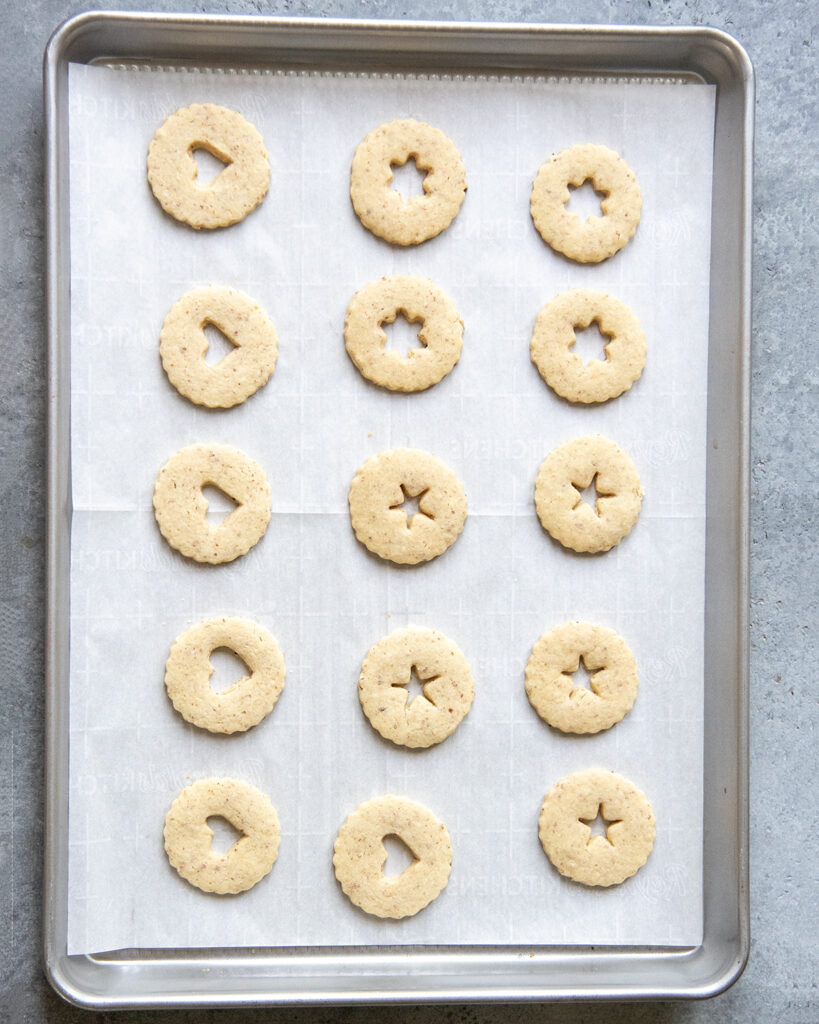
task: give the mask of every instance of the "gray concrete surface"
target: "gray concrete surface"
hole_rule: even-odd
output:
[[[387,1018],[409,1024],[499,1024],[511,1015],[523,1022],[606,1022],[773,1021],[802,1024],[819,1020],[815,970],[816,848],[815,760],[817,617],[816,531],[818,411],[816,265],[817,139],[815,109],[817,5],[806,0],[782,4],[769,0],[584,0],[548,2],[525,0],[214,0],[189,4],[196,11],[301,15],[366,16],[716,26],[734,34],[749,51],[758,75],[754,251],[751,835],[753,943],[749,967],[732,990],[707,1004],[533,1005],[525,1008],[475,1007],[121,1014],[118,1021],[173,1021],[370,1022]],[[40,970],[40,923],[43,798],[43,670],[45,371],[41,55],[52,28],[87,6],[80,0],[22,0],[4,5],[0,28],[0,115],[2,119],[0,237],[2,328],[0,343],[0,580],[1,714],[0,763],[0,1020],[73,1022],[83,1015],[52,994]],[[121,0],[108,5],[118,9],[179,10],[185,0]]]

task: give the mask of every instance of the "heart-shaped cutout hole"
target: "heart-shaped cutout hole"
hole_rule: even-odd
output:
[[[207,503],[206,519],[209,525],[214,528],[220,526],[228,517],[234,511],[239,507],[240,503],[236,501],[219,487],[211,484],[205,484],[202,488],[202,493]]]
[[[191,154],[197,167],[196,184],[202,187],[208,187],[231,162],[230,160],[221,158],[204,147],[191,149]]]
[[[384,865],[383,873],[385,877],[395,877],[401,874],[415,863],[416,859],[409,848],[400,837],[393,833],[384,837],[383,844],[387,854],[387,859]]]
[[[242,658],[231,649],[226,647],[218,648],[211,652],[209,660],[214,671],[210,677],[209,684],[212,691],[218,693],[228,689],[239,680],[252,674],[249,668]]]
[[[202,327],[207,341],[207,347],[204,357],[207,364],[213,367],[217,366],[237,348],[232,341],[218,326],[210,322],[206,322]]]
[[[223,856],[243,837],[244,833],[237,829],[225,818],[221,816],[215,815],[207,818],[207,824],[214,834],[211,843],[211,852],[217,856]]]

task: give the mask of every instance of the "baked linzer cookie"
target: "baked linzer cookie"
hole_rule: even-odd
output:
[[[452,849],[447,827],[421,803],[395,796],[385,796],[362,804],[348,816],[338,833],[334,846],[333,864],[336,877],[345,895],[365,912],[381,918],[401,919],[418,913],[439,895],[446,885],[451,871]],[[385,877],[383,869],[388,857],[383,841],[386,836],[397,836],[409,849],[415,858],[414,863],[397,876]]]
[[[535,178],[530,199],[530,210],[535,226],[543,239],[555,250],[578,262],[596,263],[609,258],[625,246],[634,234],[640,219],[642,204],[641,190],[632,171],[624,160],[613,150],[601,145],[583,144],[573,146],[551,157],[539,170]],[[570,198],[569,186],[578,187],[589,180],[596,191],[604,195],[601,204],[602,216],[592,216],[584,221],[565,207]]]
[[[361,374],[374,383],[389,390],[407,392],[421,391],[437,383],[453,369],[459,359],[463,342],[463,323],[451,299],[430,280],[418,276],[400,275],[381,278],[366,285],[353,296],[347,308],[344,332],[346,350]],[[386,346],[386,335],[381,325],[394,322],[401,313],[409,323],[420,323],[418,335],[423,347],[410,349],[406,357]]]
[[[265,384],[275,369],[278,347],[275,327],[258,304],[238,290],[221,285],[192,289],[177,301],[166,316],[160,335],[160,355],[163,367],[171,383],[180,394],[197,404],[211,408],[229,408],[243,402]],[[204,360],[209,345],[205,327],[209,325],[216,327],[236,347],[214,366]]]
[[[359,468],[351,484],[348,497],[352,527],[359,541],[379,557],[400,564],[415,564],[435,558],[452,545],[463,530],[467,512],[466,496],[462,485],[452,470],[432,454],[419,449],[395,448],[372,456]],[[418,512],[408,518],[402,506],[407,497],[418,498]]]
[[[617,397],[627,391],[641,375],[646,359],[645,335],[635,315],[626,305],[607,293],[590,289],[576,289],[559,295],[544,306],[537,315],[530,344],[531,358],[544,381],[560,396],[576,403],[598,403]],[[594,359],[586,363],[572,350],[576,340],[575,330],[589,327],[594,322],[605,337],[604,360]]]
[[[453,733],[469,710],[474,699],[474,682],[469,664],[457,645],[436,630],[408,626],[382,638],[370,649],[363,663],[358,685],[359,698],[363,710],[373,727],[385,738],[398,745],[415,748],[425,748],[439,743]],[[407,690],[414,670],[424,692],[409,701]]]
[[[535,505],[541,524],[556,541],[575,551],[592,553],[608,551],[632,530],[640,513],[643,491],[636,468],[630,458],[613,442],[599,435],[571,439],[553,450],[543,461],[538,472],[535,489]],[[593,507],[583,500],[581,492],[593,483],[598,496]]]
[[[213,778],[198,781],[185,788],[173,802],[166,816],[164,830],[165,849],[171,864],[181,876],[192,885],[206,892],[233,894],[248,890],[269,873],[278,856],[280,837],[280,827],[277,813],[266,795],[246,782],[229,778]],[[211,848],[213,832],[206,820],[215,816],[224,818],[242,835],[223,855],[214,854]]]
[[[645,795],[627,779],[613,772],[590,769],[563,778],[551,788],[544,799],[539,820],[539,836],[542,847],[556,869],[563,875],[589,886],[609,886],[619,884],[636,873],[645,863],[653,847],[656,829],[653,811]],[[606,824],[606,835],[592,835],[590,826],[598,817],[598,812]]]
[[[369,133],[357,147],[351,166],[350,194],[355,211],[364,226],[375,235],[391,243],[406,246],[421,243],[441,233],[455,218],[463,202],[467,186],[463,162],[453,142],[441,130],[410,118],[384,123]],[[404,200],[398,191],[390,187],[393,177],[392,167],[404,164],[412,158],[419,171],[427,172],[423,182],[424,195]]]
[[[166,213],[196,229],[215,229],[238,223],[260,204],[268,189],[270,177],[269,163],[263,140],[258,130],[235,110],[207,103],[190,105],[171,114],[157,130],[149,147],[147,160],[148,180],[153,193]],[[198,168],[192,153],[204,149],[226,165],[207,186],[197,183]]]
[[[621,636],[607,627],[587,622],[570,621],[561,624],[543,634],[535,644],[526,667],[525,686],[528,698],[540,717],[550,725],[566,733],[589,734],[610,728],[630,711],[637,695],[638,675],[634,656]],[[590,689],[574,686],[573,673],[578,671],[581,659],[590,676]]]
[[[191,724],[215,733],[231,734],[245,731],[262,721],[273,709],[283,689],[285,678],[285,664],[281,650],[275,638],[263,626],[251,620],[232,617],[216,617],[193,625],[177,638],[171,647],[165,670],[165,684],[168,695],[176,710]],[[228,649],[241,658],[250,672],[225,689],[217,692],[210,687],[210,679],[214,670],[209,657],[218,649]]]
[[[228,562],[244,554],[261,539],[269,522],[271,507],[270,489],[264,473],[256,462],[240,450],[226,445],[195,444],[182,449],[172,456],[160,471],[155,484],[153,501],[156,520],[162,534],[170,545],[183,555],[196,561],[217,564]],[[212,526],[207,519],[208,502],[201,489],[209,485],[218,487],[238,505],[220,525]]]

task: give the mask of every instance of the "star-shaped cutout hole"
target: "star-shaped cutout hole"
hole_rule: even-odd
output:
[[[390,509],[401,510],[406,514],[406,525],[408,529],[411,527],[412,522],[416,515],[425,516],[430,519],[434,518],[421,507],[425,496],[428,492],[429,488],[423,490],[414,494],[409,491],[403,483],[401,487],[402,496],[400,501],[395,504],[390,506]]]
[[[595,837],[600,836],[611,845],[614,845],[611,841],[608,835],[608,830],[612,825],[620,823],[621,819],[614,819],[610,820],[604,817],[602,810],[602,804],[599,804],[596,814],[593,818],[587,819],[582,818],[578,819],[581,823],[587,826],[589,830],[589,836],[586,845],[590,844]]]
[[[581,657],[576,668],[573,673],[565,673],[572,681],[573,687],[569,694],[570,699],[577,697],[581,692],[588,691],[594,694],[594,690],[591,684],[591,678],[594,672],[589,671],[586,665],[585,660]]]
[[[440,678],[440,676],[432,676],[422,680],[418,675],[416,670],[416,666],[411,666],[410,679],[406,682],[399,682],[390,684],[394,688],[398,688],[406,690],[406,706],[409,707],[416,699],[421,698],[426,700],[435,707],[435,703],[429,695],[426,688],[430,684]]]
[[[583,503],[587,504],[591,510],[596,516],[600,515],[598,500],[613,496],[613,492],[605,492],[600,490],[598,486],[598,474],[594,474],[591,480],[587,486],[574,482],[572,485],[578,493],[578,497],[572,509],[577,510]]]

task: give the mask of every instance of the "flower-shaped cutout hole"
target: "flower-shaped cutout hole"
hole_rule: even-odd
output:
[[[596,814],[593,818],[585,819],[580,817],[579,821],[589,829],[589,836],[587,840],[587,846],[599,838],[613,846],[614,845],[608,833],[611,826],[621,823],[621,819],[607,819],[603,814],[602,804],[599,804]]]
[[[385,349],[395,350],[402,358],[407,358],[411,351],[427,348],[421,336],[418,324],[423,324],[423,319],[410,320],[404,310],[398,310],[394,320],[382,322],[381,327],[386,336]]]
[[[215,368],[232,352],[237,348],[232,340],[214,323],[207,320],[203,326],[203,330],[207,341],[207,347],[204,358],[208,365]]]
[[[224,856],[245,834],[237,829],[225,818],[219,815],[207,817],[206,823],[213,833],[210,849],[212,854],[216,856]]]
[[[596,473],[586,487],[581,483],[573,482],[572,486],[574,487],[578,494],[578,499],[573,508],[576,512],[583,503],[587,504],[593,513],[599,517],[600,513],[599,500],[615,496],[610,492],[606,492],[600,491],[597,485],[598,476]]]
[[[212,691],[216,693],[222,692],[228,689],[241,679],[252,675],[250,668],[236,652],[225,646],[212,651],[209,660],[213,670],[209,680],[209,685]]]
[[[197,167],[196,184],[203,188],[209,187],[222,171],[233,162],[227,155],[217,153],[210,149],[203,146],[194,146],[190,152]]]
[[[599,217],[603,216],[601,202],[609,193],[596,191],[590,179],[588,179],[579,186],[568,185],[570,197],[566,205],[566,209],[578,216],[582,223],[594,216]]]
[[[603,362],[607,359],[606,347],[612,339],[611,335],[606,334],[601,330],[597,321],[593,321],[587,328],[574,328],[575,341],[571,347],[571,352],[582,360],[585,365],[593,361]]]
[[[390,505],[390,509],[400,510],[404,512],[406,516],[406,524],[409,530],[416,515],[424,516],[434,521],[434,517],[427,512],[424,507],[424,499],[430,489],[428,488],[414,494],[409,491],[403,483],[401,486],[402,496],[401,500],[394,505]]]
[[[206,514],[208,524],[214,528],[224,523],[227,519],[241,504],[216,485],[206,484],[201,488],[203,496],[208,503]]]
[[[417,673],[416,666],[412,665],[409,681],[405,682],[401,682],[390,684],[395,688],[400,688],[406,690],[406,704],[408,708],[416,699],[421,698],[427,700],[431,705],[436,706],[434,701],[427,691],[426,687],[440,677],[434,676],[424,679],[419,678]]]
[[[383,870],[384,877],[397,877],[418,861],[412,851],[402,839],[396,834],[385,835],[382,841],[387,855]]]
[[[418,167],[415,157],[411,156],[404,164],[390,164],[393,177],[390,187],[401,195],[405,202],[415,197],[423,196],[425,192],[423,185],[427,172]]]

